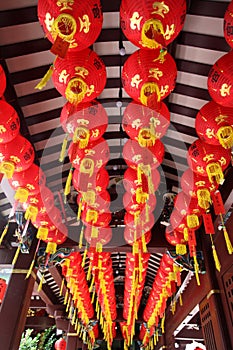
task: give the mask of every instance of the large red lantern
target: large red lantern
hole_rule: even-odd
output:
[[[87,226],[90,225],[94,227],[94,228],[99,227],[105,227],[109,226],[110,222],[112,217],[110,212],[99,213],[97,210],[90,208],[85,208],[82,213],[81,215],[81,219],[83,223]]]
[[[6,87],[6,76],[4,71],[2,65],[0,65],[0,98],[2,97],[5,91]]]
[[[231,108],[222,106],[213,101],[210,101],[203,106],[199,111],[196,116],[195,125],[196,131],[200,139],[205,142],[211,144],[216,145],[220,145],[225,148],[231,148],[233,145],[233,109]]]
[[[167,227],[165,233],[165,237],[168,243],[176,247],[176,254],[182,254],[180,255],[186,254],[187,251],[186,246],[188,242],[184,240],[184,234],[181,232],[171,228],[172,227]]]
[[[28,169],[32,164],[34,160],[35,155],[33,147],[29,141],[25,138],[19,134],[14,139],[14,140],[5,144],[0,144],[0,172],[5,174],[7,178],[11,178],[14,172],[20,172]]]
[[[106,112],[102,105],[97,101],[93,101],[85,103],[81,103],[78,105],[74,105],[68,102],[64,106],[61,111],[60,120],[62,126],[65,132],[68,133],[73,140],[74,143],[78,143],[80,148],[84,148],[87,147],[88,143],[98,140],[104,133],[106,131],[108,123],[108,117]]]
[[[84,173],[90,177],[95,173],[99,171],[101,167],[105,166],[109,159],[109,155],[110,151],[107,141],[101,138],[93,143],[89,143],[87,148],[83,149],[79,149],[78,145],[74,143],[70,145],[68,153],[70,161],[74,168],[78,169],[82,173]]]
[[[139,251],[145,251],[146,249],[146,245],[150,242],[152,235],[150,230],[144,233],[136,231],[133,229],[127,226],[125,226],[124,233],[124,238],[128,245],[133,245],[136,243],[138,243],[138,247]]]
[[[231,159],[231,153],[229,149],[225,149],[221,146],[217,146],[208,144],[198,139],[192,143],[188,150],[187,159],[189,165],[192,170],[198,174],[202,176],[208,176],[210,182],[219,184],[223,182],[224,178],[223,171],[227,168],[230,163]]]
[[[80,51],[92,45],[96,40],[99,35],[102,28],[103,17],[101,9],[101,4],[99,0],[91,0],[87,2],[66,1],[38,0],[38,18],[46,34],[46,36],[52,43],[57,42],[56,47],[60,45],[70,50]]]
[[[11,142],[19,133],[20,129],[20,121],[17,113],[13,107],[5,101],[4,100],[0,100],[0,144],[3,143]]]
[[[108,186],[109,182],[109,175],[107,171],[104,167],[101,167],[99,171],[88,178],[85,173],[83,173],[77,169],[74,170],[72,180],[74,188],[79,192],[84,193],[82,192],[86,192],[89,190],[94,190],[98,193],[100,193],[105,190]]]
[[[106,82],[106,68],[104,63],[100,57],[95,52],[88,48],[88,49],[83,50],[81,54],[77,52],[68,53],[65,60],[60,58],[57,58],[54,64],[53,76],[53,82],[55,87],[63,97],[64,96],[70,103],[75,104],[82,103],[90,101],[96,98],[104,89]]]
[[[93,190],[88,190],[88,191],[78,195],[77,198],[77,204],[85,209],[92,209],[98,211],[100,214],[105,212],[109,210],[110,204],[111,199],[110,198],[109,192],[106,190],[99,193]]]
[[[230,47],[233,48],[233,15],[232,17],[233,11],[233,2],[231,1],[228,6],[224,16],[224,35],[225,39]]]
[[[134,100],[152,108],[156,108],[161,100],[167,97],[175,87],[177,72],[176,63],[172,57],[168,52],[161,59],[157,51],[139,49],[131,55],[129,57],[123,66],[122,77],[123,86],[128,95]]]
[[[125,225],[134,230],[135,230],[135,234],[136,240],[141,237],[143,233],[150,231],[154,225],[155,222],[154,215],[151,213],[147,216],[144,212],[133,215],[128,212],[126,212],[124,216],[124,221]]]
[[[233,107],[233,73],[232,75],[233,67],[233,52],[231,51],[226,54],[220,57],[215,63],[211,69],[208,76],[208,90],[211,97],[215,102],[222,105],[226,107]]]
[[[12,178],[9,179],[9,183],[12,188],[16,191],[16,195],[15,198],[20,199],[22,195],[24,200],[26,201],[29,195],[31,196],[35,195],[39,192],[41,188],[45,186],[46,180],[45,174],[44,173],[40,167],[33,163],[27,170],[16,173],[16,172],[13,174]]]
[[[47,232],[51,230],[51,231],[54,230],[59,227],[59,226],[62,222],[62,219],[60,211],[57,207],[53,206],[49,212],[43,213],[39,213],[36,217],[31,220],[32,223],[37,229],[47,230]]]
[[[184,23],[186,12],[186,0],[170,0],[154,2],[155,1],[150,0],[143,3],[139,0],[138,1],[128,0],[122,0],[120,11],[121,25],[122,29],[127,38],[135,45],[144,48],[153,49],[166,46],[174,40],[182,29]]]
[[[156,205],[156,197],[154,194],[150,194],[148,197],[148,198],[145,203],[137,203],[136,197],[137,196],[129,193],[130,192],[125,192],[125,193],[123,196],[123,204],[126,211],[133,215],[134,213],[141,212],[145,211],[146,214],[148,214],[154,210]]]
[[[111,227],[99,227],[94,230],[93,230],[92,226],[88,225],[85,229],[84,232],[84,236],[90,247],[94,247],[103,246],[107,244],[111,241],[112,237],[112,231]]]
[[[147,200],[149,191],[148,185],[148,181],[146,175],[142,173],[141,176],[142,180],[139,184],[137,170],[134,169],[129,167],[130,168],[127,168],[124,174],[124,178],[123,183],[124,186],[126,191],[132,194],[133,194],[137,193],[138,189],[142,192],[146,194],[145,202]],[[154,190],[155,192],[158,188],[160,183],[160,175],[159,171],[155,168],[151,173],[152,177],[152,181]]]
[[[170,113],[166,105],[162,102],[160,108],[156,110],[143,105],[134,101],[128,104],[124,112],[122,124],[124,129],[131,139],[137,140],[141,146],[151,146],[155,143],[156,139],[162,138],[165,134],[170,123]]]
[[[56,350],[66,350],[66,344],[67,344],[64,338],[61,338],[55,342],[54,346]]]

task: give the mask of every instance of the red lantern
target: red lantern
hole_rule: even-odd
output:
[[[89,143],[87,148],[83,149],[79,149],[78,145],[74,143],[71,144],[68,152],[70,161],[74,168],[78,169],[81,173],[85,174],[90,177],[95,173],[99,171],[101,167],[105,166],[109,159],[109,147],[107,141],[102,138],[92,143]]]
[[[38,229],[42,228],[44,230],[51,231],[56,229],[62,223],[62,219],[60,211],[57,207],[53,206],[49,212],[43,213],[39,213],[35,219],[34,217],[31,221],[34,226]]]
[[[137,189],[141,187],[141,191],[147,194],[148,194],[149,191],[148,186],[148,181],[146,175],[142,173],[141,176],[142,179],[141,184],[138,181],[137,170],[136,170],[132,168],[127,168],[124,174],[124,178],[123,183],[126,191],[132,194],[136,194]],[[159,171],[155,168],[151,173],[152,177],[152,181],[154,190],[155,192],[158,188],[160,183],[160,175]]]
[[[137,102],[133,101],[127,105],[126,109],[125,109],[122,123],[124,129],[131,139],[137,140],[141,146],[151,146],[155,143],[156,139],[159,139],[164,136],[170,123],[170,113],[167,107],[164,103],[161,103],[161,108],[157,110],[152,109]]]
[[[220,57],[215,63],[211,69],[208,76],[208,90],[211,97],[215,102],[226,107],[233,107],[233,73],[232,75],[233,67],[233,52],[231,51],[226,54]]]
[[[140,213],[139,213],[136,215],[131,215],[130,213],[126,212],[124,216],[124,221],[125,225],[134,230],[135,230],[135,236],[137,240],[140,236],[141,238],[142,233],[150,231],[154,225],[155,221],[154,216],[152,213],[149,213],[148,218],[147,216],[144,212]]]
[[[4,298],[5,293],[7,288],[7,284],[5,279],[1,278],[0,279],[0,304],[1,304]]]
[[[122,29],[125,35],[133,44],[142,48],[154,49],[158,47],[162,47],[166,46],[174,40],[182,29],[184,23],[186,12],[186,1],[182,0],[174,1],[176,0],[167,0],[166,3],[162,2],[155,2],[150,0],[143,4],[140,0],[136,1],[130,0],[123,0],[121,3],[120,13]]]
[[[65,60],[60,58],[57,58],[54,64],[53,76],[53,82],[55,87],[70,103],[75,104],[87,102],[96,98],[104,89],[106,82],[106,68],[102,60],[95,52],[88,48],[82,51],[82,54],[78,53],[68,53]]]
[[[61,124],[65,132],[69,134],[73,140],[74,143],[78,143],[80,148],[86,148],[89,142],[93,142],[99,139],[103,135],[107,128],[108,122],[108,117],[106,111],[98,101],[90,101],[92,102],[83,103],[78,105],[74,105],[68,102],[64,106],[62,109],[60,118]]]
[[[91,0],[87,2],[77,3],[76,1],[56,2],[52,0],[38,0],[38,18],[46,34],[46,36],[53,44],[56,40],[58,48],[61,45],[70,50],[80,51],[92,45],[96,40],[99,35],[102,28],[103,17],[101,9],[101,5],[99,0]]]
[[[109,210],[110,204],[111,199],[110,198],[109,192],[106,190],[99,193],[93,190],[88,190],[88,191],[78,195],[77,200],[77,204],[82,206],[85,210],[92,209],[97,210],[99,214],[103,213]]]
[[[210,145],[198,139],[192,143],[188,150],[187,160],[190,167],[193,171],[202,176],[208,176],[210,182],[217,183],[222,183],[224,179],[223,171],[227,168],[230,163],[231,159],[231,152],[227,148],[227,150],[220,146]]]
[[[94,228],[99,227],[106,227],[110,224],[111,218],[111,213],[109,212],[99,213],[97,210],[89,208],[85,208],[82,213],[81,215],[81,219],[86,226],[90,225],[94,227]]]
[[[233,145],[233,109],[231,108],[222,106],[213,101],[210,101],[201,108],[197,114],[195,124],[196,131],[200,139],[205,142],[214,145],[220,145],[225,148],[231,148]]]
[[[90,247],[96,247],[99,245],[103,246],[107,244],[111,241],[112,237],[112,231],[111,227],[100,227],[95,230],[94,231],[90,225],[89,225],[85,228],[84,232],[84,236]]]
[[[19,133],[20,129],[20,121],[17,113],[13,107],[5,101],[4,100],[0,100],[0,144],[3,143],[11,142]],[[0,78],[1,80],[1,75]]]
[[[184,233],[189,229],[188,227],[187,220],[187,216],[183,216],[175,209],[173,209],[173,210],[170,217],[170,222],[173,228],[174,229],[180,232]],[[201,225],[202,221],[200,216],[198,221],[194,221],[195,224],[196,222],[196,226],[192,227],[193,230],[197,230]],[[185,238],[186,240],[186,237]]]
[[[186,194],[182,191],[175,196],[174,203],[175,208],[184,216],[186,215],[193,214],[200,215],[203,210],[199,207],[197,199]]]
[[[163,58],[160,58],[157,51],[140,49],[129,56],[123,67],[122,74],[122,78],[123,86],[128,95],[134,100],[152,108],[156,108],[158,106],[158,102],[168,96],[174,88],[177,74],[176,62],[168,52]]]
[[[40,193],[28,197],[27,202],[23,203],[23,207],[26,211],[26,217],[35,218],[36,218],[37,214],[40,214],[48,212],[54,207],[54,198],[53,194],[49,188],[45,186],[41,188]]]
[[[181,255],[186,254],[187,251],[186,246],[188,242],[184,240],[184,234],[181,232],[171,228],[172,227],[167,227],[165,233],[165,237],[169,244],[170,244],[176,247],[176,254]]]
[[[47,242],[46,253],[53,254],[56,252],[57,246],[63,243],[64,243],[67,238],[67,235],[62,232],[58,229],[57,228],[53,230],[49,230],[46,238],[47,239],[43,239],[43,240],[46,244]]]
[[[133,214],[137,212],[141,212],[145,211],[145,213],[149,214],[149,212],[153,212],[154,208],[155,210],[156,202],[156,198],[154,194],[150,194],[146,202],[142,204],[141,203],[137,203],[136,199],[136,195],[133,195],[127,192],[126,192],[123,197],[123,204],[127,212],[128,212],[133,215]]]
[[[66,350],[66,344],[67,344],[65,340],[66,339],[61,338],[55,342],[54,346],[56,350]]]
[[[135,238],[135,230],[127,226],[126,226],[124,230],[124,238],[127,243],[127,244],[132,245],[136,242],[138,242],[138,247],[141,252],[143,249],[143,240],[144,240],[146,245],[150,242],[152,235],[150,230],[144,233],[138,234],[140,233],[136,231],[136,241]],[[144,238],[143,236],[144,234]]]
[[[233,2],[231,1],[228,6],[224,16],[224,35],[225,39],[230,47],[233,48],[233,15],[232,17],[233,9]]]
[[[104,167],[101,167],[99,171],[88,178],[85,173],[83,173],[76,169],[74,170],[72,180],[74,188],[79,192],[84,193],[82,192],[86,192],[89,190],[94,190],[98,193],[100,193],[105,190],[108,186],[109,182],[109,175],[107,171]]]
[[[12,178],[8,180],[10,185],[16,192],[16,197],[14,198],[19,198],[23,195],[23,200],[26,201],[28,197],[28,195],[32,196],[37,194],[38,192],[39,194],[40,189],[45,186],[46,180],[45,174],[44,173],[41,169],[40,167],[35,164],[32,164],[27,170],[16,173],[13,174]]]
[[[2,66],[0,64],[0,98],[2,97],[5,91],[6,87],[6,78],[5,73]]]
[[[5,144],[0,144],[0,172],[5,174],[7,178],[11,178],[14,172],[19,172],[27,170],[32,164],[34,160],[35,155],[34,150],[30,142],[25,138],[19,134],[14,139],[14,140]]]

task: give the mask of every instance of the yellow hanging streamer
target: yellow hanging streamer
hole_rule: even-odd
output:
[[[17,261],[20,251],[20,247],[21,248],[19,244],[18,247],[16,251],[15,255],[12,262],[12,265],[15,265]]]
[[[80,233],[79,242],[79,249],[81,249],[83,244],[84,229],[84,227],[83,225]]]
[[[86,266],[85,265],[87,253],[87,248],[85,248],[82,261],[82,267]]]
[[[65,157],[65,153],[67,148],[68,140],[68,134],[66,134],[62,144],[62,146],[59,158],[59,162],[63,162]]]
[[[25,279],[28,279],[32,272],[34,266],[35,260],[36,259],[33,259],[30,266],[26,276]]]
[[[179,302],[180,306],[183,306],[182,294],[180,294],[179,297]]]
[[[213,240],[212,235],[210,235],[212,247],[212,251],[215,264],[216,269],[220,272],[221,268],[221,266],[217,253]]]
[[[7,223],[4,229],[0,238],[0,245],[1,245],[4,238],[7,233],[9,227],[9,223]]]
[[[63,286],[64,288],[64,278],[62,278],[62,281],[60,289],[59,296],[62,296]]]
[[[199,285],[200,287],[200,281],[198,271],[199,273],[199,267],[196,255],[193,256],[194,260],[194,266],[195,274],[198,287]]]
[[[43,289],[42,288],[44,281],[44,273],[41,278],[40,283],[39,283],[37,291],[39,292]]]
[[[71,168],[68,175],[64,191],[64,195],[66,196],[70,193],[72,178],[73,172],[73,168]]]
[[[54,65],[52,64],[49,68],[48,70],[41,80],[35,87],[35,89],[37,89],[41,90],[45,87],[47,83],[50,79],[53,73]]]
[[[64,306],[67,302],[67,301],[69,293],[68,289],[67,289],[65,294],[64,301]]]
[[[161,326],[162,334],[166,333],[165,332],[165,313],[161,321]]]
[[[233,253],[233,249],[228,233],[226,227],[224,226],[223,228],[224,236],[228,252],[230,255]]]

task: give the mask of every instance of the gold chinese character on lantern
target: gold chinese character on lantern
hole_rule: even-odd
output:
[[[94,129],[96,130],[92,130],[92,136],[93,138],[97,138],[98,137],[100,132],[99,129]]]
[[[229,97],[230,93],[230,90],[232,86],[225,83],[223,84],[222,85],[220,91],[222,97],[226,97],[228,95]]]
[[[221,114],[215,118],[215,120],[218,125],[224,122],[228,119],[228,116],[227,115],[223,115]]]
[[[201,187],[205,186],[205,181],[198,181],[196,183],[195,181],[195,185],[198,187]]]
[[[85,149],[85,151],[84,151],[87,156],[95,155],[95,150],[91,149]]]
[[[61,11],[68,10],[72,10],[72,6],[74,5],[74,0],[58,0],[57,2],[57,6],[62,8],[59,10]]]
[[[166,29],[166,30],[164,34],[164,38],[167,40],[171,40],[170,39],[175,32],[175,25],[173,24],[172,23],[169,27],[167,24]]]
[[[149,71],[149,75],[150,73],[149,77],[152,77],[158,80],[163,76],[163,72],[161,71],[157,68],[150,68]]]
[[[91,23],[89,20],[89,16],[86,14],[81,17],[83,18],[79,17],[80,25],[80,31],[81,33],[82,29],[85,34],[89,32]]]
[[[138,119],[140,118],[136,119],[132,122],[131,126],[132,124],[132,128],[136,129],[137,131],[142,125],[142,123],[140,119]]]
[[[153,7],[154,11],[152,11],[152,14],[156,14],[159,15],[164,18],[165,16],[163,15],[166,15],[169,11],[169,6],[164,3],[164,1],[160,2],[155,2],[153,3]]]
[[[51,32],[53,23],[54,23],[54,19],[51,15],[50,13],[46,13],[44,22],[48,31]]]
[[[20,161],[20,159],[16,156],[11,155],[10,157],[10,161],[11,160],[15,163],[19,163]]]
[[[141,79],[139,74],[137,74],[133,77],[132,77],[131,81],[131,85],[132,87],[136,87],[138,90],[139,85],[142,81],[142,79]]]
[[[68,73],[67,72],[65,68],[64,71],[63,69],[59,75],[59,82],[62,83],[66,84],[67,82],[67,80],[70,74]]]
[[[163,86],[161,86],[160,90],[160,94],[162,98],[168,91],[169,89],[169,86],[167,85]]]
[[[203,158],[204,163],[205,162],[209,162],[213,160],[214,158],[214,154],[208,154],[204,157]]]
[[[75,69],[75,73],[76,75],[80,75],[84,80],[85,76],[88,76],[89,72],[88,70],[83,67],[76,66]]]
[[[143,17],[144,16],[140,16],[138,12],[134,12],[131,18],[130,19],[130,26],[132,30],[136,30],[134,29],[140,30],[140,23]]]
[[[205,172],[203,166],[197,166],[197,171],[201,174],[203,174]]]
[[[206,136],[211,139],[211,138],[215,137],[215,134],[214,129],[207,128],[206,132]]]
[[[5,133],[6,132],[6,128],[2,125],[0,125],[0,134]]]
[[[222,166],[226,165],[226,158],[225,157],[221,157],[221,159],[219,159],[219,161],[221,165]]]
[[[132,159],[134,163],[140,163],[138,162],[142,159],[142,155],[138,154],[139,155],[135,155]]]
[[[95,91],[95,86],[93,85],[91,85],[87,87],[86,95],[89,96]]]

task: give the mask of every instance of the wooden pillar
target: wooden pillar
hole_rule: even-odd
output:
[[[33,275],[26,280],[25,277],[31,263],[35,248],[33,244],[30,254],[20,254],[13,270],[0,311],[0,348],[6,350],[18,350],[22,333],[24,330],[26,319],[34,284],[34,280]],[[14,253],[14,250],[10,251],[3,248],[0,252],[0,264],[11,264]]]

